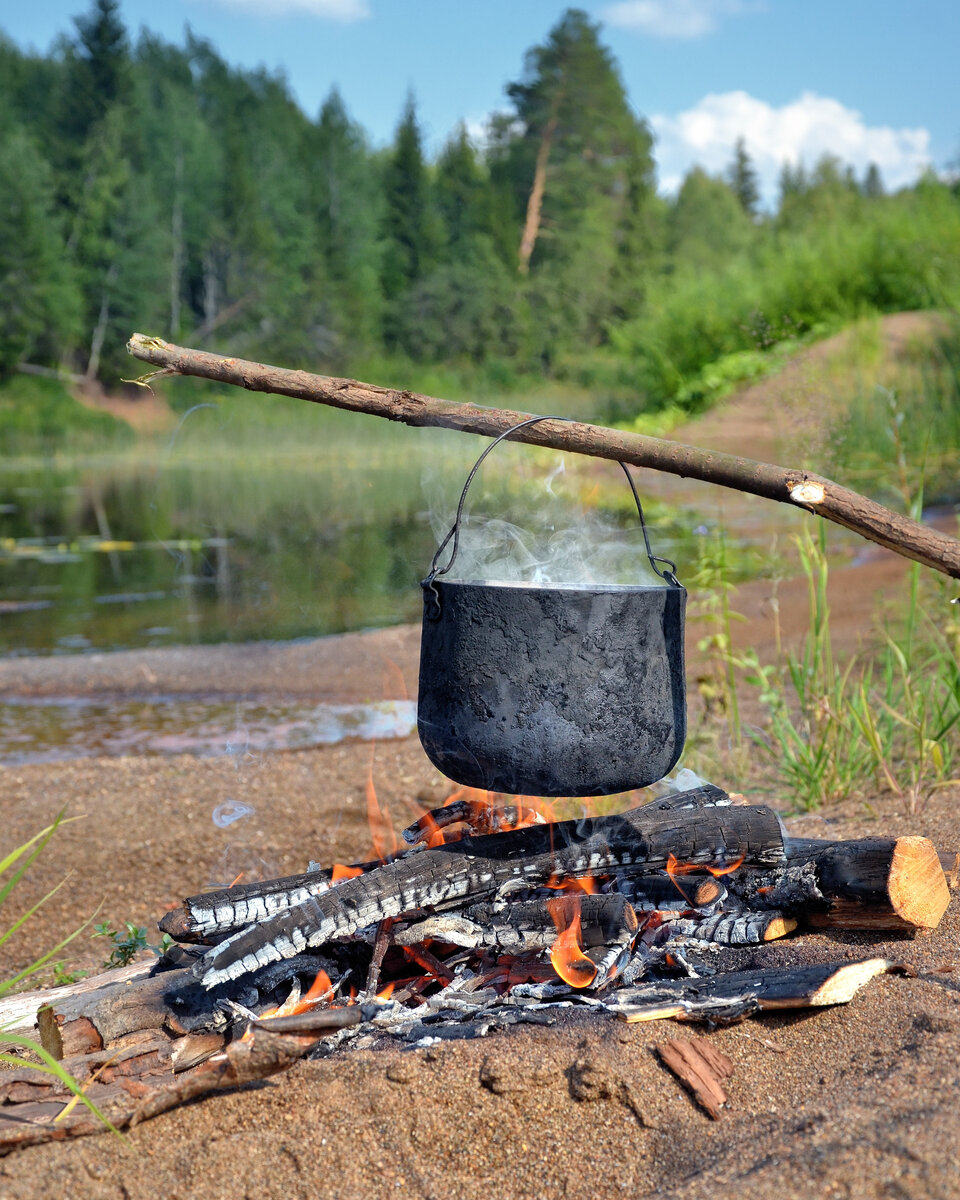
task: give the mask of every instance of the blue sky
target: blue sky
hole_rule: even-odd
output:
[[[631,102],[655,127],[660,184],[669,191],[694,162],[718,171],[728,162],[736,136],[744,135],[770,197],[781,163],[834,152],[859,169],[876,160],[889,187],[911,182],[926,163],[943,170],[960,157],[960,78],[955,59],[960,40],[960,3],[953,0],[585,0],[579,5],[604,24],[603,38],[619,60]],[[520,74],[524,50],[544,37],[567,5],[546,0],[162,0],[120,0],[123,16],[132,32],[144,25],[178,43],[187,23],[233,64],[283,70],[301,105],[313,115],[334,83],[375,144],[389,141],[408,87],[414,90],[430,148],[436,150],[458,119],[479,131],[486,115],[504,104],[503,86]],[[86,8],[85,0],[47,0],[13,5],[0,8],[0,28],[17,43],[45,51],[58,34],[72,31],[71,15]]]

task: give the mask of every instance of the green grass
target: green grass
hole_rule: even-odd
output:
[[[908,347],[899,362],[870,362],[866,355],[851,369],[847,383],[837,390],[836,409],[839,414],[827,438],[832,460],[830,469],[852,485],[902,509],[922,490],[928,505],[960,500],[957,463],[960,458],[960,320],[954,315],[938,338],[922,340]]]
[[[732,621],[737,618],[724,585],[713,583],[713,631],[699,646],[715,664],[726,734],[724,767],[740,772],[751,759],[747,746],[761,753],[760,773],[766,786],[791,808],[808,810],[877,792],[892,792],[915,814],[937,789],[960,781],[960,614],[950,603],[950,588],[946,579],[921,577],[921,567],[911,566],[909,594],[901,611],[878,626],[872,647],[841,662],[834,653],[827,591],[828,567],[825,528],[822,522],[817,540],[808,532],[795,540],[808,593],[808,628],[798,652],[782,652],[775,662],[761,662],[756,650],[737,651],[732,648]],[[765,715],[763,722],[750,728],[741,720],[742,688],[750,689]],[[705,758],[703,734],[693,740],[689,764],[696,770],[717,766],[717,752]]]

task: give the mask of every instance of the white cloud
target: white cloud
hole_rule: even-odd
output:
[[[926,128],[903,129],[866,125],[861,114],[836,100],[806,91],[797,100],[777,108],[742,91],[707,95],[693,107],[675,116],[657,115],[650,119],[658,138],[656,153],[661,185],[667,191],[675,190],[684,174],[696,164],[713,173],[723,171],[731,160],[735,141],[742,136],[759,175],[764,198],[769,202],[775,197],[779,173],[785,162],[812,165],[824,154],[835,155],[861,173],[872,161],[879,167],[887,186],[894,188],[911,183],[930,162],[930,133]]]
[[[741,0],[622,0],[607,6],[601,16],[611,25],[655,37],[668,38],[698,38],[713,32],[722,18],[757,9],[758,5]]]
[[[368,0],[214,0],[222,7],[245,11],[267,17],[301,14],[342,23],[349,23],[368,18],[370,14]]]

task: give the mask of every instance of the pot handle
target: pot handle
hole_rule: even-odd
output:
[[[499,443],[521,429],[545,420],[575,421],[570,417],[544,415],[528,418],[498,435],[483,451],[469,473],[460,496],[454,523],[436,550],[429,573],[421,585],[432,592],[435,617],[440,617],[439,596],[434,585],[434,580],[450,571],[458,554],[461,522],[468,491],[477,472],[485,459]],[[631,473],[626,463],[619,461],[620,465],[625,474],[636,504],[648,558],[653,571],[671,586],[681,586],[676,576],[676,565],[673,561],[653,554],[640,499]],[[439,558],[452,539],[454,544],[449,559],[444,566],[438,566]],[[666,569],[661,570],[657,563],[662,563]]]

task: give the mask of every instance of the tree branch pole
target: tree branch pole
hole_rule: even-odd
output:
[[[798,507],[849,529],[863,537],[954,578],[960,578],[960,540],[923,525],[822,476],[661,439],[578,422],[545,421],[518,432],[514,440],[689,477]],[[374,415],[413,426],[448,428],[489,437],[497,436],[533,414],[443,400],[348,379],[323,376],[190,349],[136,333],[127,344],[132,355],[158,368],[158,374],[197,376],[259,392],[278,394]]]

